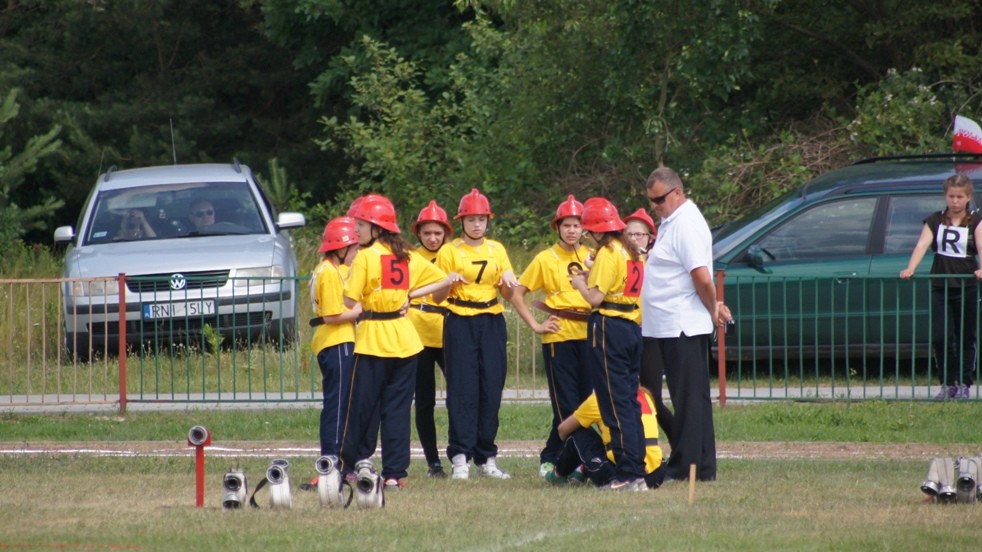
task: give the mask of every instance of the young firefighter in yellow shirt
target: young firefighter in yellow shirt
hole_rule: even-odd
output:
[[[340,217],[330,220],[325,227],[319,252],[325,254],[312,273],[309,288],[314,318],[310,323],[315,325],[310,348],[316,353],[319,368],[322,374],[323,402],[319,430],[321,456],[339,456],[340,424],[346,414],[348,394],[352,372],[355,331],[355,322],[362,309],[357,305],[351,309],[345,306],[343,298],[343,287],[350,263],[358,248],[358,240],[355,231],[355,220],[348,217]]]
[[[435,374],[436,365],[444,374],[443,341],[444,318],[448,312],[447,302],[435,303],[430,296],[412,300],[407,315],[417,330],[424,347],[417,357],[417,369],[415,393],[415,422],[417,433],[428,467],[427,475],[431,477],[447,477],[440,461],[434,418],[436,381]],[[411,229],[421,245],[415,250],[422,258],[435,263],[437,253],[453,232],[446,211],[432,199],[419,213]]]
[[[411,407],[416,375],[416,356],[423,348],[420,338],[405,314],[410,300],[432,293],[445,296],[451,280],[431,263],[411,251],[411,247],[401,235],[396,220],[395,208],[386,197],[372,194],[364,197],[348,212],[355,220],[360,249],[354,259],[344,291],[345,304],[351,308],[360,303],[362,311],[355,338],[355,355],[348,413],[343,427],[340,453],[343,471],[351,470],[357,461],[370,458],[376,447],[380,423],[382,444],[382,474],[386,488],[402,488],[410,460],[410,429]],[[380,415],[377,423],[374,414],[377,410]]]
[[[572,414],[560,423],[558,432],[565,445],[554,470],[546,476],[547,481],[558,484],[578,482],[584,474],[597,486],[602,486],[614,477],[616,471],[614,466],[615,458],[609,447],[611,441],[610,430],[603,422],[596,394],[591,394]],[[644,475],[645,487],[638,486],[637,490],[658,488],[664,482],[663,454],[658,442],[659,426],[652,396],[646,388],[639,386],[637,396],[641,414],[640,419],[645,438]]]
[[[545,446],[540,453],[540,475],[544,477],[558,460],[563,444],[557,432],[558,424],[573,412],[593,390],[589,365],[590,351],[587,339],[587,321],[592,307],[571,284],[571,275],[585,270],[590,250],[580,242],[583,233],[580,220],[583,210],[583,204],[570,195],[558,207],[551,225],[557,232],[559,240],[549,248],[537,254],[519,279],[519,286],[514,289],[511,301],[520,317],[538,334],[542,335],[542,350],[553,416],[549,433]],[[542,290],[545,296],[544,306],[539,307],[551,314],[543,323],[539,323],[529,310],[524,298],[527,292]]]
[[[479,475],[502,479],[511,477],[496,465],[498,417],[507,369],[506,344],[506,326],[503,314],[504,309],[497,297],[499,288],[506,300],[517,283],[506,251],[503,244],[485,237],[489,219],[493,216],[487,198],[477,188],[461,198],[456,218],[461,221],[461,236],[440,249],[436,265],[446,273],[458,273],[448,299],[450,312],[444,323],[444,349],[446,365],[447,401],[449,423],[447,456],[452,460],[452,479],[469,479],[469,461],[473,459]]]
[[[610,490],[640,490],[644,485],[644,435],[640,421],[640,407],[637,399],[642,351],[640,296],[643,280],[644,265],[636,246],[623,235],[626,225],[619,217],[615,206],[606,198],[591,198],[585,203],[581,223],[584,229],[597,244],[595,259],[588,275],[581,273],[573,276],[572,284],[594,308],[588,323],[588,339],[591,345],[592,379],[603,419],[611,434],[610,448],[615,459],[616,473],[606,487]]]

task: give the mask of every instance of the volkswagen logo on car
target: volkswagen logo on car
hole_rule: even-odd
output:
[[[187,285],[187,281],[183,275],[179,273],[174,273],[171,277],[169,281],[169,285],[171,289],[176,291],[184,289]]]

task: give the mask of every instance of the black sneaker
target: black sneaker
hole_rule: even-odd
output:
[[[442,467],[441,462],[435,462],[430,464],[427,472],[428,477],[441,478],[445,478],[446,474]]]

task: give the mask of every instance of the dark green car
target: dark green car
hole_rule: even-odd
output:
[[[957,171],[982,184],[982,155],[949,154],[870,159],[824,174],[739,221],[722,226],[714,231],[714,269],[723,271],[725,302],[731,307],[737,324],[727,337],[726,358],[788,358],[842,356],[928,357],[929,353],[931,252],[921,263],[913,280],[899,280],[899,272],[906,267],[928,213],[945,208],[942,183]],[[982,186],[977,185],[973,208],[977,208]]]

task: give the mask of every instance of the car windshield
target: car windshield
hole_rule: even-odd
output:
[[[101,191],[96,199],[84,238],[84,245],[115,242],[191,237],[206,235],[246,234],[267,234],[266,223],[261,216],[256,200],[245,182],[200,182],[191,183],[147,185]]]

